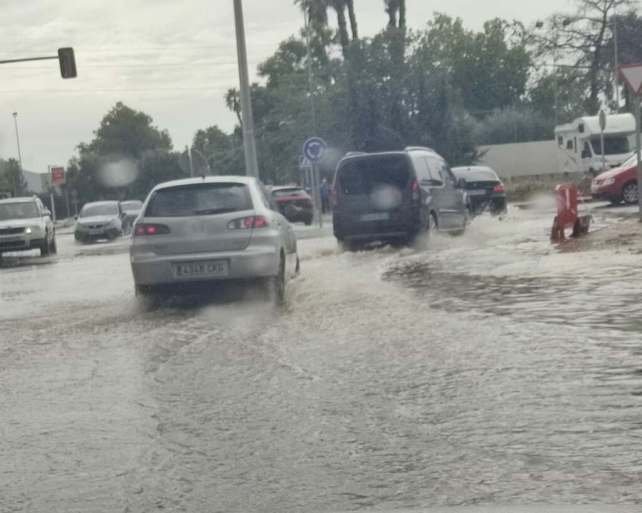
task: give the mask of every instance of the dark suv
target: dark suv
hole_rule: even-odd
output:
[[[446,232],[461,233],[466,229],[467,215],[463,192],[455,177],[444,159],[431,149],[411,147],[403,151],[368,154],[364,153],[350,154],[340,161],[335,175],[333,187],[334,202],[333,219],[334,234],[338,241],[349,245],[374,241],[410,243],[418,236],[435,228]]]

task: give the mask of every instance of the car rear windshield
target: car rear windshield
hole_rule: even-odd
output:
[[[409,161],[405,155],[387,155],[373,157],[350,159],[341,166],[338,173],[338,188],[343,195],[359,195],[370,194],[378,187],[383,185],[395,187],[402,190],[406,188],[410,178]]]
[[[8,203],[0,204],[0,221],[4,221],[16,219],[26,219],[38,217],[38,212],[35,203],[31,202],[23,202],[21,203]]]
[[[614,155],[625,154],[631,151],[628,138],[623,136],[619,137],[605,137],[604,142],[604,151],[605,155]],[[591,138],[591,142],[593,147],[593,151],[595,155],[602,155],[601,142],[600,136]]]
[[[249,210],[253,208],[251,198],[248,187],[244,184],[232,183],[218,183],[214,184],[198,184],[161,189],[154,194],[147,208],[145,217],[183,217],[203,215],[210,215]]]
[[[472,168],[468,169],[452,169],[453,172],[457,178],[463,178],[467,183],[472,182],[498,182],[499,178],[495,172],[489,169],[485,169],[481,168],[478,169]]]
[[[304,190],[300,188],[291,188],[287,189],[283,189],[275,190],[272,193],[273,197],[278,198],[280,197],[295,196],[305,195],[306,194]]]
[[[92,205],[87,205],[81,210],[80,215],[81,218],[85,217],[102,216],[107,216],[118,215],[118,206],[115,204],[94,204]]]

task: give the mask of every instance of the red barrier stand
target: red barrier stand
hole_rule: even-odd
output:
[[[578,237],[588,233],[590,227],[591,215],[581,216],[578,215],[578,192],[577,187],[573,184],[563,184],[557,186],[555,190],[557,207],[557,215],[554,220],[551,236],[552,242],[563,242],[566,238],[565,232],[572,229],[572,237]]]

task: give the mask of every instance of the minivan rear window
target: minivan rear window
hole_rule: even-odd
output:
[[[145,217],[182,217],[228,213],[253,209],[251,197],[247,185],[235,183],[204,183],[173,187],[159,190],[154,193],[146,210]]]
[[[338,188],[343,195],[362,195],[371,194],[373,190],[382,185],[393,186],[401,190],[407,188],[410,178],[410,171],[408,158],[404,155],[383,155],[372,157],[349,159],[340,167],[338,174]]]

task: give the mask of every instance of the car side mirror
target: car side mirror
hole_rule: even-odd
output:
[[[51,211],[48,209],[44,209],[43,212],[43,217],[51,217]]]

